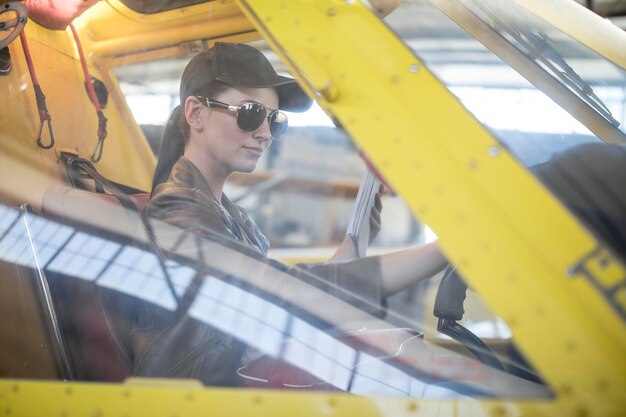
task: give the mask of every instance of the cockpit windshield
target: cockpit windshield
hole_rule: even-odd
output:
[[[515,2],[507,0],[407,0],[395,8],[377,9],[375,1],[341,2],[319,12],[317,24],[344,16],[379,32],[377,51],[350,29],[353,39],[309,62],[324,42],[312,35],[302,41],[301,56],[265,32],[281,29],[280,13],[294,13],[286,1],[276,15],[256,15],[243,2],[108,0],[85,12],[66,33],[28,22],[24,39],[31,39],[32,52],[12,41],[3,52],[13,66],[0,79],[0,91],[13,98],[0,104],[0,170],[6,174],[0,188],[0,379],[127,383],[134,377],[193,381],[200,386],[339,392],[365,397],[526,401],[551,401],[564,390],[552,382],[585,377],[576,368],[544,373],[546,358],[564,360],[594,349],[573,338],[537,354],[534,324],[542,320],[567,321],[542,290],[562,291],[595,316],[617,312],[622,320],[624,279],[620,274],[625,241],[626,70]],[[46,149],[35,137],[46,121],[57,142]],[[308,110],[289,108],[290,94],[314,100]],[[368,86],[359,76],[384,59],[402,64],[375,67]],[[252,56],[264,77],[241,70]],[[89,158],[97,139],[102,159]],[[574,297],[582,291],[598,291],[581,301]],[[170,163],[160,182],[153,174]],[[44,89],[50,112],[40,107]],[[545,231],[552,248],[540,247]],[[295,26],[306,23],[304,17],[288,20]],[[87,54],[77,54],[81,36]],[[575,303],[564,295],[559,306]],[[346,52],[354,53],[342,68]],[[127,25],[113,26],[122,16]]]

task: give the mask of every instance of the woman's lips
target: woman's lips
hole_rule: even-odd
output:
[[[248,146],[244,146],[243,148],[245,149],[256,156],[260,156],[263,154],[264,150],[264,149],[260,147]]]

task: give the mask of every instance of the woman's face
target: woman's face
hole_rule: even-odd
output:
[[[203,160],[219,175],[229,175],[234,172],[250,172],[254,170],[259,159],[270,145],[272,138],[267,118],[257,130],[253,131],[243,130],[237,126],[236,113],[228,110],[214,107],[208,108],[202,104],[203,109],[201,114],[203,130],[200,134],[200,142],[197,147],[203,154]],[[270,111],[278,108],[278,94],[273,88],[248,88],[238,87],[228,89],[211,98],[233,106],[237,106],[251,102],[262,104]]]

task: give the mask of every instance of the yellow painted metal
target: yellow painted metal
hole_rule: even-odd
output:
[[[83,33],[93,59],[137,53],[179,44],[185,42],[251,32],[254,28],[232,1],[212,1],[189,7],[175,9],[167,12],[148,15],[140,14],[129,9],[118,0],[112,0],[105,3],[98,4],[89,10],[75,22],[75,26]],[[207,24],[207,19],[211,19],[211,24]]]
[[[36,140],[40,123],[33,87],[20,41],[18,38],[9,46],[14,69],[0,82],[0,91],[3,97],[11,98],[0,103],[0,113],[4,116],[0,120],[0,172],[4,178],[20,178],[20,182],[5,181],[0,185],[3,195],[9,197],[5,204],[29,203],[36,209],[40,206],[42,194],[52,186],[57,185],[67,178],[63,165],[58,163],[54,149],[46,150],[37,147]],[[25,28],[25,32],[37,77],[46,98],[47,107],[52,118],[52,125],[57,147],[76,149],[82,157],[89,158],[97,143],[98,120],[95,108],[86,93],[83,74],[74,41],[69,31],[49,31],[29,20]],[[102,111],[108,120],[108,136],[105,140],[103,158],[97,165],[99,171],[110,179],[143,189],[149,189],[155,159],[142,133],[130,113],[117,84],[108,71],[103,71],[90,63],[89,68],[91,75],[102,80],[110,93],[108,106]],[[48,128],[45,124],[42,139],[43,143],[50,143]]]
[[[626,32],[615,25],[607,24],[606,20],[577,3],[569,0],[552,0],[548,1],[538,0],[513,0],[518,4],[552,25],[622,68],[626,70]]]
[[[626,407],[622,394],[626,389],[626,331],[619,301],[575,268],[601,245],[487,132],[388,28],[362,2],[327,0],[240,0],[242,8],[294,73],[304,80],[303,86],[342,125],[419,217],[435,230],[445,251],[496,314],[504,318],[512,330],[517,344],[557,393],[553,411],[568,414],[583,412],[589,415],[611,415]],[[625,269],[614,257],[608,256],[607,263],[622,285],[626,279]]]
[[[502,401],[459,401],[429,400],[419,401],[390,398],[369,398],[321,392],[282,391],[231,389],[203,389],[191,381],[153,380],[145,384],[139,381],[122,385],[0,380],[0,415],[26,417],[56,416],[119,417],[145,416],[156,417],[191,416],[250,417],[310,416],[365,417],[387,416],[402,417],[447,417],[455,415],[470,415],[474,417],[540,416],[549,415],[551,408],[549,403],[518,404]]]

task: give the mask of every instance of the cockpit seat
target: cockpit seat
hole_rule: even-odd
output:
[[[100,227],[109,231],[134,238],[139,237],[140,227],[140,213],[149,201],[149,193],[132,194],[127,196],[135,206],[136,210],[127,209],[117,197],[111,194],[99,193],[67,187],[59,186],[49,189],[44,195],[42,205],[43,214],[58,217],[70,224],[74,222],[90,226]]]
[[[85,278],[90,275],[77,276],[64,271],[46,269],[45,273],[70,359],[77,380],[120,382],[131,375],[130,359],[120,333],[125,331],[124,326],[133,310],[133,298],[100,285],[97,279]],[[134,205],[134,209],[127,209],[115,195],[94,192],[67,187],[53,187],[45,193],[42,203],[42,214],[46,217],[72,227],[90,236],[107,241],[144,248],[147,242],[140,220],[140,213],[149,200],[149,194],[130,195],[129,199]]]

